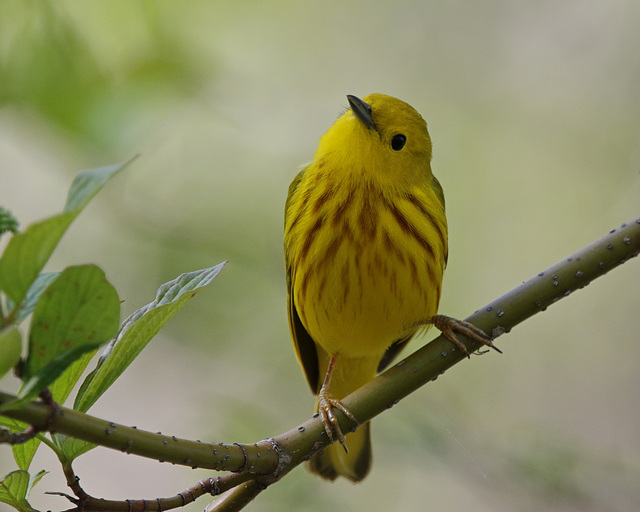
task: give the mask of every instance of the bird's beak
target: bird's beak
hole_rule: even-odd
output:
[[[375,124],[372,118],[372,110],[371,106],[359,98],[355,96],[351,95],[347,95],[347,98],[352,110],[353,114],[368,128],[375,129]]]

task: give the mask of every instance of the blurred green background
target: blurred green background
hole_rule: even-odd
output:
[[[441,306],[442,313],[462,317],[640,213],[640,4],[636,1],[367,1],[94,1],[0,1],[0,202],[26,224],[59,211],[75,172],[141,156],[101,194],[74,224],[47,268],[90,262],[99,264],[119,291],[125,315],[152,300],[158,286],[181,273],[230,260],[222,274],[169,324],[91,412],[118,422],[204,441],[253,442],[287,430],[310,416],[314,402],[293,354],[287,326],[282,248],[282,212],[288,186],[300,165],[312,158],[318,140],[346,104],[345,94],[388,93],[410,102],[427,120],[434,143],[434,171],[445,188],[450,228],[450,256]],[[249,510],[627,511],[640,509],[640,342],[640,261],[633,260],[498,340],[505,354],[471,358],[374,421],[374,469],[362,484],[326,483],[299,469],[261,495]],[[116,500],[174,495],[210,473],[178,468],[97,448],[74,464],[87,493]],[[53,470],[35,489],[32,504],[42,510],[69,508],[64,498],[42,495],[43,491],[68,491],[52,456],[42,449],[31,468]],[[0,446],[0,474],[14,469],[9,449]],[[185,510],[202,511],[208,500],[203,497]],[[15,390],[15,380],[6,377],[1,388]],[[430,337],[412,342],[413,351]]]

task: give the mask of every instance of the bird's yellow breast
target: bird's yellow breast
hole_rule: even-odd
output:
[[[415,331],[418,323],[436,314],[446,256],[446,224],[443,205],[427,181],[401,190],[389,189],[361,176],[352,178],[342,169],[333,168],[322,161],[312,163],[306,171],[291,200],[285,241],[292,270],[291,293],[302,322],[312,338],[330,354],[359,357],[381,354],[395,341]]]

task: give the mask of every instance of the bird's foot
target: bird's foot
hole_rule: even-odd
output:
[[[460,341],[456,335],[457,332],[465,336],[497,351],[497,352],[502,353],[493,343],[492,338],[479,328],[468,322],[443,315],[436,315],[431,320],[434,326],[441,331],[443,335],[451,341],[469,357],[469,353],[465,345]]]
[[[346,453],[348,452],[345,441],[345,437],[341,430],[338,419],[332,408],[335,408],[339,410],[357,424],[359,423],[355,417],[351,412],[341,401],[334,398],[322,388],[318,396],[318,411],[327,435],[332,442],[336,439],[341,443]]]

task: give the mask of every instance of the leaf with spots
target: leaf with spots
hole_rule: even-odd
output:
[[[94,265],[81,265],[67,268],[50,284],[42,294],[34,310],[29,340],[29,353],[24,368],[23,376],[25,383],[19,395],[22,399],[36,395],[45,387],[57,381],[50,387],[56,401],[63,402],[79,378],[90,359],[90,353],[95,351],[99,345],[112,337],[118,328],[120,308],[117,292],[106,279],[102,270]]]

